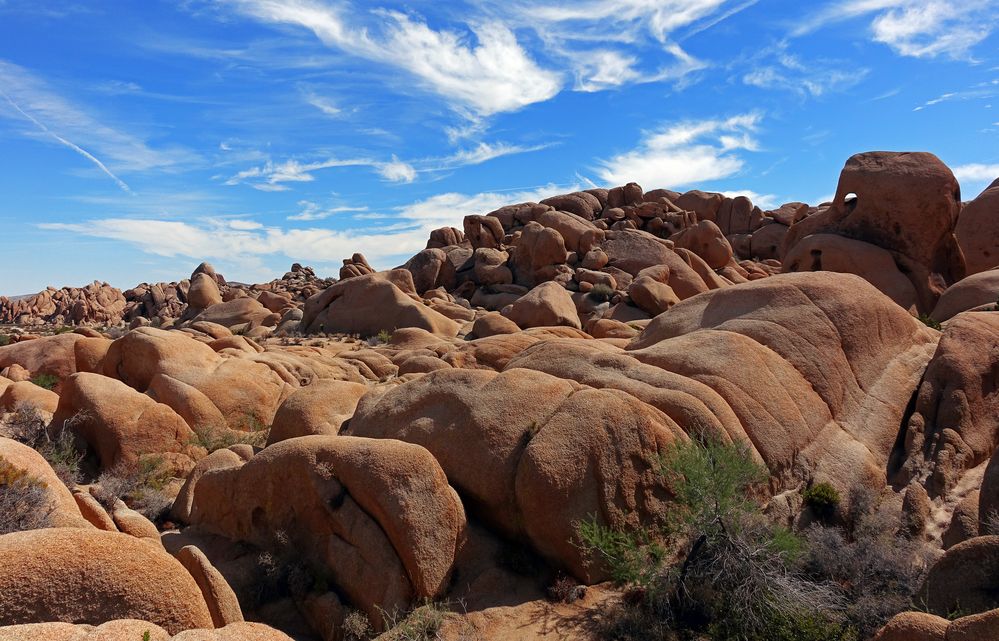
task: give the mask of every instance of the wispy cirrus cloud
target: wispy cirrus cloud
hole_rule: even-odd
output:
[[[542,144],[530,146],[481,142],[474,147],[458,151],[446,157],[404,161],[393,155],[390,160],[384,161],[362,158],[345,159],[333,158],[305,163],[292,159],[277,163],[270,160],[263,164],[239,172],[226,180],[225,185],[247,184],[261,191],[286,191],[291,188],[286,183],[314,182],[316,172],[327,169],[349,167],[369,167],[388,182],[401,183],[411,183],[415,181],[419,173],[445,171],[482,163],[505,156],[536,151],[548,148],[552,144]]]
[[[723,119],[694,120],[668,124],[656,130],[646,132],[638,147],[631,151],[613,156],[600,164],[597,174],[606,185],[617,185],[635,181],[647,189],[660,188],[675,188],[733,176],[742,170],[746,164],[739,151],[755,151],[759,149],[755,134],[763,115],[757,113],[748,113]]]
[[[315,202],[306,200],[302,200],[297,203],[303,209],[300,213],[288,216],[286,220],[293,221],[313,221],[324,220],[333,216],[344,213],[357,214],[362,214],[369,211],[368,206],[350,206],[340,205],[324,207]]]
[[[756,2],[732,2],[728,0],[585,0],[581,1],[561,0],[524,3],[517,5],[519,10],[533,20],[549,25],[568,25],[581,30],[581,34],[592,38],[595,31],[614,32],[619,27],[644,30],[660,42],[666,42],[672,32],[714,15],[722,9],[729,9],[737,5],[740,11],[751,6]],[[735,14],[726,10],[724,18]]]
[[[751,61],[751,69],[743,74],[741,79],[744,84],[760,88],[791,92],[803,97],[817,98],[832,92],[844,91],[863,81],[871,71],[864,67],[833,60],[813,60],[805,62],[790,52],[788,43],[784,41],[763,50]]]
[[[81,147],[52,131],[45,125],[28,113],[23,110],[12,98],[0,89],[0,94],[4,97],[11,107],[35,125],[45,134],[61,144],[69,148],[97,166],[99,170],[110,178],[124,191],[128,193],[133,193],[130,187],[110,170],[103,162]]]
[[[346,159],[330,158],[322,161],[303,163],[293,159],[277,163],[269,160],[264,164],[241,171],[227,179],[224,184],[229,185],[247,184],[260,191],[287,191],[291,188],[286,183],[314,182],[316,172],[330,168],[357,167],[369,167],[389,182],[413,182],[416,177],[416,170],[410,165],[400,161],[394,156],[390,161],[380,161],[364,158]]]
[[[331,263],[357,252],[363,253],[377,268],[390,268],[424,248],[430,231],[441,226],[460,225],[465,214],[486,213],[507,204],[539,200],[556,194],[575,190],[579,186],[550,184],[533,189],[469,194],[449,192],[394,208],[390,225],[379,228],[367,224],[363,227],[338,230],[319,228],[288,229],[247,219],[207,218],[195,222],[158,219],[98,218],[76,223],[41,223],[36,227],[50,232],[67,232],[126,243],[148,254],[166,257],[185,257],[195,260],[214,259],[231,263],[252,264],[255,258],[280,256],[296,261]]]
[[[813,13],[792,31],[792,36],[802,36],[837,22],[873,15],[869,26],[871,39],[887,46],[900,55],[915,57],[935,57],[970,58],[972,49],[988,37],[996,29],[999,4],[994,0],[967,0],[957,3],[947,0],[838,0]]]
[[[0,117],[31,123],[32,128],[25,133],[47,139],[72,149],[99,168],[104,174],[118,181],[117,174],[158,170],[166,171],[181,167],[188,167],[200,160],[196,154],[180,147],[153,148],[142,138],[107,125],[90,114],[89,110],[66,99],[44,81],[21,66],[0,59],[0,85],[5,99],[0,105]]]
[[[380,10],[373,12],[378,22],[370,29],[357,16],[349,14],[344,8],[309,0],[218,0],[217,4],[230,8],[264,23],[298,26],[312,31],[324,44],[355,56],[389,65],[411,74],[426,89],[442,96],[458,109],[479,116],[517,110],[527,105],[547,100],[560,92],[562,81],[560,74],[540,66],[518,42],[513,32],[504,23],[484,20],[469,26],[469,33],[432,29],[428,24],[409,15],[395,11]]]

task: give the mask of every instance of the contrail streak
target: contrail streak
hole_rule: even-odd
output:
[[[124,192],[134,195],[134,193],[127,184],[110,171],[106,165],[90,153],[72,142],[60,136],[52,131],[42,123],[25,111],[4,92],[0,91],[3,96],[19,113],[32,122],[45,133],[56,140],[92,162],[118,185]]]

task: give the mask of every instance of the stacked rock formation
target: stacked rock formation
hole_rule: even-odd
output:
[[[854,488],[869,489],[931,554],[920,601],[929,612],[899,614],[877,639],[985,639],[999,617],[999,542],[989,515],[999,510],[999,257],[960,232],[968,210],[985,234],[999,221],[991,190],[963,207],[951,172],[930,155],[874,153],[849,159],[834,202],[815,208],[796,202],[765,213],[744,197],[643,190],[635,184],[510,206],[433,232],[425,249],[397,269],[377,271],[358,253],[346,260],[335,283],[297,265],[282,278],[259,286],[228,282],[206,263],[172,289],[147,285],[137,326],[113,339],[91,332],[27,336],[0,348],[0,424],[32,405],[51,436],[67,430],[86,455],[87,483],[65,487],[39,453],[0,435],[0,460],[40,481],[51,515],[45,527],[0,536],[0,638],[132,638],[149,630],[151,639],[343,639],[359,618],[377,632],[392,618],[428,601],[460,602],[467,611],[454,616],[487,638],[600,638],[574,627],[601,608],[608,570],[582,551],[577,529],[582,520],[624,530],[666,521],[675,498],[658,465],[670,447],[697,437],[742,444],[769,477],[757,496],[769,515],[792,529],[811,522],[802,489],[828,483],[842,498],[828,518],[844,524],[852,517]],[[152,459],[164,475],[170,533],[139,514],[134,500],[108,500],[105,485],[116,471],[141,468]],[[589,587],[574,609],[540,602],[556,577]],[[442,638],[469,638],[451,619]],[[914,317],[929,310],[942,325]],[[31,383],[44,374],[51,390]]]
[[[94,282],[82,288],[65,287],[61,289],[50,288],[35,295],[11,299],[0,296],[0,323],[5,324],[36,325],[48,324],[53,325],[62,325],[90,323],[103,324],[115,324],[119,322],[127,305],[127,301],[122,292],[106,283]]]

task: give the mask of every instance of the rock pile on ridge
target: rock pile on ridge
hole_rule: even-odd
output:
[[[231,283],[205,263],[179,283],[144,285],[121,294],[120,309],[104,319],[92,305],[79,322],[118,326],[107,336],[88,328],[45,336],[25,332],[36,320],[73,324],[48,303],[12,318],[24,326],[0,347],[0,464],[36,482],[47,518],[26,531],[0,535],[0,639],[210,639],[335,641],[382,632],[414,609],[438,616],[441,639],[602,638],[588,623],[619,606],[623,595],[602,582],[611,574],[580,545],[579,524],[588,521],[620,532],[668,522],[679,494],[660,469],[665,452],[696,439],[742,444],[767,477],[753,495],[768,517],[800,533],[821,520],[848,528],[871,495],[904,540],[920,546],[927,581],[918,591],[931,614],[900,613],[878,633],[877,639],[985,638],[999,611],[999,551],[990,514],[999,509],[999,258],[961,230],[966,211],[987,232],[992,191],[963,206],[952,173],[932,155],[871,153],[848,160],[834,202],[815,207],[793,202],[765,212],[744,197],[626,186],[585,191],[499,209],[432,232],[426,247],[395,270],[376,271],[360,253],[345,259],[337,279],[323,279],[300,265],[268,284]],[[840,497],[822,514],[805,495],[818,485]],[[78,465],[66,487],[50,462]],[[437,614],[427,600],[462,605]]]

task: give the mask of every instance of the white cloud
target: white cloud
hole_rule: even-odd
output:
[[[953,98],[958,95],[954,92],[949,92],[941,95],[937,98],[926,101],[923,105],[918,106],[912,111],[921,111],[927,107],[942,103]]]
[[[570,59],[576,80],[574,90],[584,92],[596,92],[625,85],[644,84],[682,78],[691,73],[707,68],[707,64],[686,53],[680,46],[674,43],[667,43],[664,47],[665,51],[674,57],[675,62],[655,70],[645,71],[638,70],[639,61],[637,57],[612,50],[575,51],[563,50],[560,54]]]
[[[631,83],[642,76],[634,67],[639,62],[635,56],[626,55],[614,50],[595,50],[575,54],[574,59],[576,66],[575,73],[576,77],[575,90],[585,92],[594,92]]]
[[[249,220],[236,219],[228,222],[228,226],[232,229],[245,231],[250,230],[255,230],[263,228],[263,225],[257,222]]]
[[[735,152],[742,150],[753,151],[759,148],[753,136],[761,118],[759,113],[749,113],[721,120],[686,121],[672,124],[653,132],[647,132],[638,148],[603,161],[597,172],[601,180],[608,185],[617,185],[635,181],[647,189],[664,187],[673,188],[731,176],[742,170],[745,161]]]
[[[262,166],[253,167],[239,172],[225,181],[226,185],[248,184],[254,188],[263,191],[286,191],[290,188],[283,183],[304,182],[311,182],[315,180],[314,172],[330,168],[345,167],[370,167],[387,180],[393,182],[412,182],[416,176],[415,168],[401,161],[393,156],[393,160],[386,162],[363,158],[351,159],[339,159],[335,158],[309,163],[302,163],[293,159],[278,163],[269,160]]]
[[[985,164],[973,163],[954,167],[953,172],[959,180],[985,180],[990,181],[999,177],[999,164]]]
[[[545,185],[534,189],[473,194],[449,193],[441,194],[397,208],[389,227],[336,230],[316,228],[292,229],[264,225],[248,220],[205,219],[194,222],[116,218],[95,219],[79,223],[44,223],[37,226],[43,230],[68,232],[124,242],[150,254],[167,257],[183,256],[196,260],[213,259],[251,265],[255,259],[270,256],[282,256],[292,260],[325,263],[337,261],[359,251],[378,267],[387,269],[424,248],[430,231],[441,226],[461,226],[463,216],[471,214],[483,214],[502,206],[525,201],[537,201],[556,194],[574,191],[578,186]]]
[[[463,166],[476,165],[505,156],[531,152],[549,148],[551,144],[545,144],[530,146],[513,145],[501,142],[493,144],[481,142],[472,149],[460,151],[440,161],[438,169],[451,169]]]
[[[33,127],[31,135],[66,146],[85,157],[107,175],[118,181],[117,174],[155,170],[168,170],[178,167],[189,167],[200,160],[195,154],[179,148],[153,149],[141,138],[106,125],[78,106],[61,96],[46,83],[20,66],[0,60],[0,89],[10,108],[0,108],[0,118],[10,118],[16,121],[31,122]]]
[[[462,32],[436,31],[423,22],[399,12],[379,10],[373,13],[380,19],[379,29],[372,30],[353,23],[340,9],[312,0],[222,0],[244,13],[264,22],[296,25],[309,29],[325,44],[350,54],[402,69],[418,78],[423,87],[452,101],[461,110],[485,116],[501,112],[514,111],[527,105],[548,100],[559,92],[563,81],[558,73],[541,68],[519,44],[513,32],[501,22],[485,22],[469,25],[475,41]]]
[[[303,200],[298,202],[298,205],[304,209],[298,214],[288,216],[287,219],[293,221],[310,221],[323,220],[339,213],[360,212],[364,212],[368,211],[368,207],[337,206],[324,208],[317,203],[311,201]]]
[[[378,173],[391,182],[397,182],[412,183],[416,178],[416,171],[412,165],[401,161],[393,154],[392,161],[376,164]]]
[[[547,148],[549,144],[529,146],[515,145],[502,142],[496,143],[480,142],[477,146],[457,152],[444,158],[429,158],[413,161],[404,161],[393,155],[390,161],[380,161],[366,158],[340,159],[335,158],[309,163],[302,163],[293,159],[278,163],[268,160],[264,165],[253,167],[239,172],[225,181],[226,185],[248,184],[256,189],[264,191],[285,191],[291,189],[284,183],[311,182],[315,180],[314,173],[321,170],[339,167],[369,167],[389,182],[413,183],[420,172],[435,172],[455,169],[460,167],[479,164],[504,156],[531,152]]]
[[[997,7],[995,0],[963,0],[958,3],[951,0],[840,0],[817,12],[794,30],[791,35],[800,36],[810,33],[830,24],[875,13],[870,26],[871,39],[888,46],[900,55],[916,57],[933,57],[945,55],[955,58],[968,58],[972,49],[991,34],[997,23],[995,16]]]
[[[952,171],[960,184],[963,198],[969,200],[973,199],[994,182],[999,181],[999,164],[969,163],[952,167]]]
[[[331,117],[338,117],[342,115],[342,110],[334,102],[327,98],[311,93],[305,93],[306,102],[317,109],[324,114]]]
[[[763,194],[750,190],[736,190],[732,191],[724,191],[720,192],[726,197],[733,198],[740,196],[744,196],[748,198],[757,206],[764,210],[774,209],[780,205],[779,197],[773,194]]]
[[[607,31],[614,31],[611,25],[618,26],[630,22],[632,27],[646,28],[659,42],[665,42],[672,31],[689,25],[712,14],[727,4],[729,0],[595,0],[583,1],[562,0],[554,2],[532,3],[521,10],[535,20],[547,23],[583,23]],[[742,3],[744,8],[752,3]]]
[[[956,57],[966,56],[972,48],[986,38],[994,27],[994,13],[997,7],[991,2],[977,2],[973,0],[962,0],[961,4],[946,0],[924,0],[908,2],[876,17],[872,24],[874,40],[887,45],[902,55],[917,57],[934,57],[941,54],[946,54]]]
[[[869,69],[853,65],[847,70],[841,69],[845,64],[837,61],[819,60],[810,61],[806,64],[796,56],[788,52],[788,43],[784,41],[774,46],[760,51],[751,63],[752,69],[743,75],[742,80],[744,84],[764,89],[790,91],[804,97],[818,98],[830,92],[846,90],[862,81],[869,73]]]

